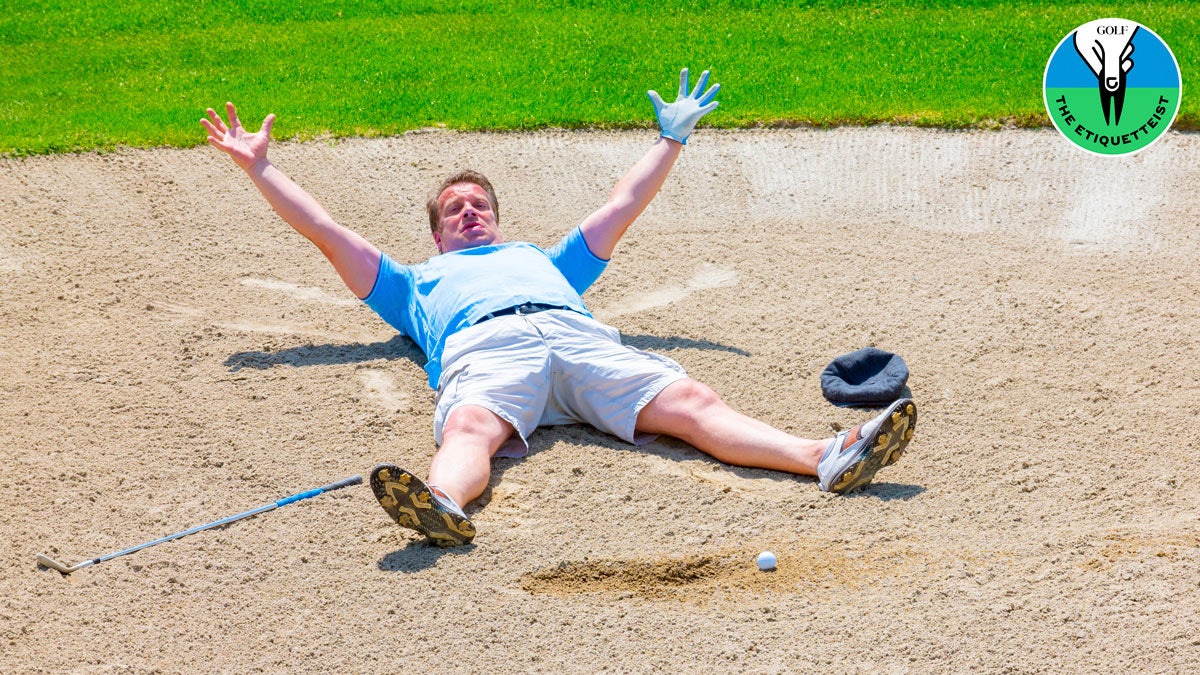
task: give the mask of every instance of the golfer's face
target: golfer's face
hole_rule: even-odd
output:
[[[470,183],[459,183],[446,188],[439,197],[440,231],[433,235],[441,253],[503,242],[503,238],[498,228],[494,211],[486,191],[480,186]]]

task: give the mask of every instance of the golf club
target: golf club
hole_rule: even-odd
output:
[[[42,554],[35,556],[39,566],[55,570],[65,575],[83,568],[144,549],[151,546],[183,537],[194,533],[228,524],[302,500],[317,496],[326,492],[362,483],[362,476],[357,475],[314,489],[296,494],[242,513],[173,534],[145,543],[70,566],[65,565]]]

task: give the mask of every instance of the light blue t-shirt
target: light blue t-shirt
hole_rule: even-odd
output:
[[[430,386],[436,389],[441,373],[441,356],[447,338],[459,330],[473,325],[488,313],[529,302],[565,306],[591,317],[580,296],[603,273],[608,261],[595,256],[588,248],[580,228],[576,227],[548,251],[527,242],[505,243],[472,248],[441,254],[415,266],[400,265],[383,253],[375,286],[363,301],[389,324],[415,341],[427,356],[426,370]]]

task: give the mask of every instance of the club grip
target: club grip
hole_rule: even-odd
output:
[[[275,506],[280,507],[305,499],[317,496],[326,492],[361,483],[363,478],[359,475],[357,475],[329,484],[325,486],[293,495],[277,501]]]
[[[323,492],[325,492],[363,483],[363,479],[361,475],[355,475],[350,477],[324,486],[318,489]]]

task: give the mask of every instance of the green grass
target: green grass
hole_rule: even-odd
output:
[[[1200,11],[1184,3],[1150,3],[1128,6],[1089,3],[881,2],[877,3],[724,1],[693,9],[683,0],[652,2],[534,2],[395,0],[286,0],[192,1],[0,0],[0,153],[23,154],[131,146],[189,146],[204,142],[198,122],[205,108],[233,99],[249,126],[270,111],[278,114],[275,137],[373,136],[438,125],[459,129],[649,126],[654,118],[644,90],[654,88],[671,100],[679,67],[711,68],[723,87],[720,107],[704,123],[721,127],[895,123],[948,127],[1051,124],[1042,104],[1041,86],[1046,60],[1060,39],[1076,26],[1094,18],[1117,16],[1143,22],[1165,39],[1180,61],[1185,88],[1177,127],[1196,129],[1200,120],[1200,102],[1188,95],[1200,58]]]

